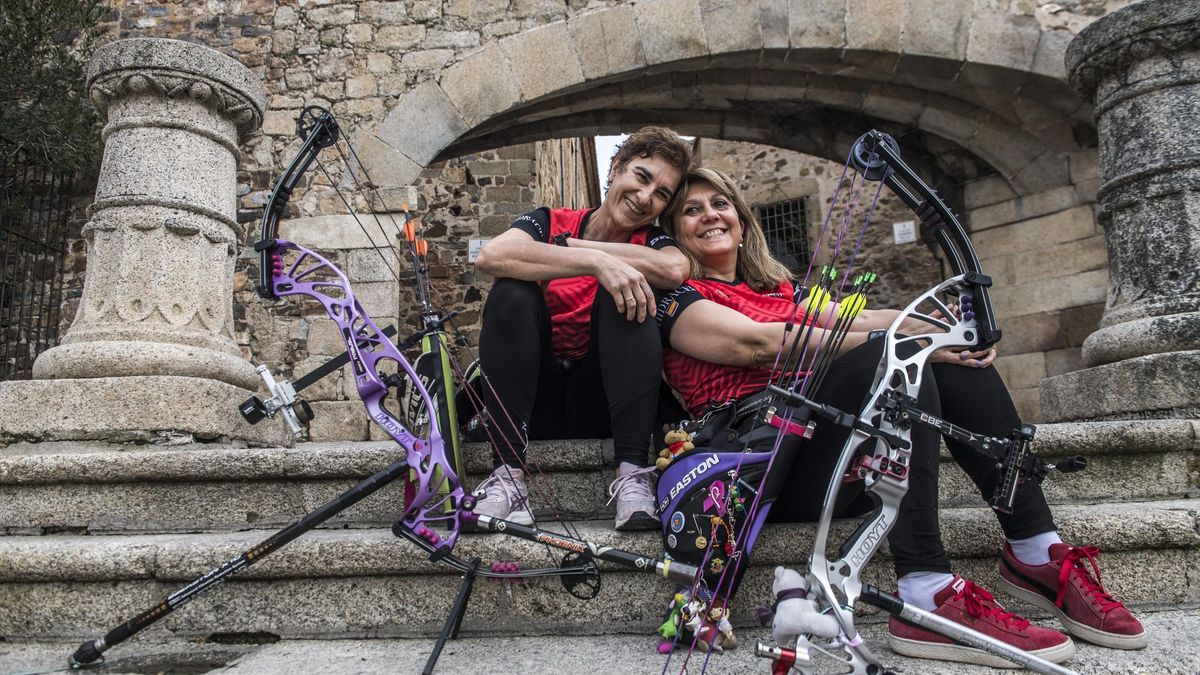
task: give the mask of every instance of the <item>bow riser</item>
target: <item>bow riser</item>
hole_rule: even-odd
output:
[[[356,389],[371,419],[405,450],[407,460],[416,475],[413,500],[403,519],[405,527],[420,534],[437,550],[448,551],[453,548],[459,534],[459,521],[456,508],[445,514],[442,507],[447,501],[457,508],[465,495],[457,475],[447,457],[441,433],[436,424],[430,424],[428,438],[420,438],[412,432],[384,406],[384,401],[391,390],[380,374],[379,366],[389,361],[402,369],[416,388],[426,409],[435,410],[433,401],[410,363],[358,303],[349,281],[342,271],[321,255],[307,248],[285,240],[275,240],[275,245],[270,251],[271,289],[277,297],[299,295],[311,298],[321,303],[332,320],[337,324],[354,372]],[[445,534],[432,533],[432,525],[448,529]]]

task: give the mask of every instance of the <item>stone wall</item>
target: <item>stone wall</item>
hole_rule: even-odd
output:
[[[982,268],[996,280],[992,296],[1004,336],[996,366],[1003,376],[1025,420],[1041,421],[1039,383],[1044,379],[1083,368],[1080,350],[1085,338],[1096,329],[1104,307],[1108,275],[1108,258],[1102,226],[1097,223],[1095,198],[1098,176],[1095,150],[1070,155],[1072,185],[1018,198],[997,176],[969,182],[964,188],[964,219],[981,260]]]
[[[239,213],[245,242],[251,242],[273,178],[296,151],[295,117],[305,104],[330,106],[359,150],[392,208],[407,200],[428,225],[436,282],[467,321],[476,319],[486,280],[476,280],[466,260],[466,241],[500,232],[516,209],[538,201],[534,168],[520,187],[513,182],[538,156],[518,146],[485,150],[421,167],[395,148],[396,138],[409,139],[403,149],[434,157],[445,145],[423,147],[447,136],[445,98],[412,96],[417,92],[474,83],[479,111],[504,109],[492,98],[509,96],[509,81],[519,84],[514,100],[523,105],[557,94],[534,84],[555,79],[552,36],[566,36],[577,54],[558,65],[579,62],[584,72],[560,74],[581,95],[627,107],[632,97],[653,106],[666,91],[688,110],[686,93],[703,92],[705,102],[743,95],[769,101],[776,117],[717,119],[665,105],[661,114],[692,133],[770,139],[782,120],[778,106],[793,100],[803,109],[837,111],[841,104],[873,114],[878,104],[902,118],[914,101],[899,98],[871,76],[864,99],[819,80],[802,87],[766,71],[715,85],[688,72],[670,73],[654,88],[640,92],[640,84],[593,85],[592,80],[630,65],[662,69],[665,63],[701,54],[736,51],[739,42],[714,30],[721,9],[687,0],[632,3],[615,0],[484,0],[326,1],[224,0],[204,3],[115,1],[104,21],[105,37],[172,37],[204,43],[236,58],[264,80],[270,97],[262,134],[246,143],[239,174]],[[991,91],[1020,91],[1011,109],[981,120],[978,111],[944,103],[912,113],[919,128],[968,148],[977,144],[1003,149],[997,129],[1026,128],[1040,138],[1078,137],[1086,148],[1093,131],[1086,106],[1064,121],[1047,117],[1055,109],[1031,106],[1037,91],[1024,92],[1005,68],[1061,78],[1058,54],[1070,36],[1094,19],[1129,3],[1125,0],[974,0],[945,40],[925,45],[922,36],[941,29],[922,18],[941,3],[907,0],[903,6],[904,41],[864,31],[870,22],[854,2],[830,15],[847,47],[893,57],[911,52],[949,59],[928,65],[955,65],[955,59],[991,64],[958,72],[896,70],[920,100],[934,101],[924,78]],[[1074,366],[1079,343],[1094,322],[1104,264],[1094,268],[1095,242],[1081,231],[1088,184],[1086,151],[1071,156],[1072,186],[1014,199],[1002,180],[985,177],[968,186],[967,220],[981,233],[994,230],[989,267],[1025,264],[1041,249],[1016,230],[1067,227],[1048,234],[1063,255],[1080,246],[1079,260],[1046,272],[1058,285],[1050,289],[1027,287],[996,299],[1010,310],[1001,368],[1017,389],[1023,413],[1036,420],[1036,378]],[[305,361],[309,321],[290,316],[276,323],[253,295],[254,258],[246,249],[239,264],[236,335],[246,357],[276,365]],[[823,47],[823,39],[805,32],[808,2],[760,2],[762,49],[793,43]],[[346,212],[328,182],[347,183],[347,166],[329,158],[329,179],[313,170],[297,190],[288,220],[337,216]],[[364,246],[345,248],[345,262],[363,274],[364,295],[388,318],[411,305],[408,298],[386,293],[385,264]],[[511,125],[516,136],[579,135],[633,117],[602,114],[560,128],[522,118]],[[889,304],[924,285],[923,278],[897,274],[883,263],[884,284],[875,297]],[[917,260],[928,253],[917,243],[899,257],[885,228],[876,230],[890,261]],[[1044,173],[1021,171],[1007,178],[1023,187],[1058,165],[1048,153]],[[478,57],[498,51],[513,72],[491,73]],[[1015,171],[1025,154],[983,154],[985,160]],[[532,61],[546,72],[529,73],[530,59],[516,51],[534,44],[546,49]],[[351,197],[356,211],[381,210],[381,204],[359,194]],[[861,60],[835,70],[850,77],[873,64]],[[695,46],[682,26],[706,30],[705,45]],[[82,246],[74,245],[69,267],[82,271]],[[1071,206],[1047,205],[1066,192],[1077,193]],[[609,43],[591,43],[599,23]],[[330,227],[356,227],[343,219],[326,222]],[[459,110],[468,124],[487,122]],[[781,37],[766,29],[777,23],[786,29]],[[78,278],[66,279],[67,292],[78,287]],[[1074,133],[1050,134],[1064,124]],[[1028,141],[1012,139],[1027,154]],[[1055,319],[1047,330],[1038,317]]]
[[[832,209],[829,228],[834,235],[846,213],[845,189],[836,206],[832,200],[844,167],[836,163],[796,152],[757,144],[701,139],[698,143],[697,158],[703,165],[721,170],[738,182],[752,208],[805,197],[808,222],[809,249],[814,251],[824,220]],[[902,308],[917,295],[940,281],[942,272],[939,260],[929,246],[921,241],[901,244],[894,243],[892,222],[915,221],[914,214],[885,187],[881,195],[870,226],[864,234],[862,247],[854,263],[854,271],[874,271],[880,278],[870,295],[870,306],[876,308]],[[858,213],[863,214],[870,204],[876,184],[871,184],[864,194]],[[833,247],[827,243],[818,254],[818,266],[827,262]],[[862,229],[861,214],[846,231],[856,237]],[[844,247],[838,266],[844,268],[853,243]],[[802,277],[806,270],[798,268],[797,273]]]

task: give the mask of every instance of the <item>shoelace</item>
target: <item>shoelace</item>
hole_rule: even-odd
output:
[[[499,492],[506,499],[510,509],[516,509],[522,507],[527,500],[527,495],[522,495],[520,490],[517,486],[516,479],[507,473],[494,473],[477,487],[473,494],[484,496],[485,499],[494,493],[488,489],[494,486],[499,487]]]
[[[990,592],[969,580],[964,580],[964,586],[955,597],[961,599],[967,611],[971,616],[984,619],[990,618],[1002,625],[1010,626],[1018,630],[1023,630],[1028,627],[1030,622],[1022,617],[1004,609],[995,599]]]
[[[1077,571],[1083,587],[1096,601],[1101,611],[1105,612],[1124,605],[1120,602],[1113,598],[1103,587],[1096,557],[1099,553],[1098,547],[1093,546],[1071,547],[1063,559],[1058,582],[1058,594],[1055,605],[1062,608],[1065,600],[1065,595],[1072,571]],[[1088,562],[1095,573],[1094,577],[1083,563],[1084,559]]]
[[[610,483],[609,490],[610,498],[606,505],[612,504],[619,496],[643,498],[654,504],[655,498],[651,489],[650,474],[657,469],[653,466],[648,466],[620,476]]]

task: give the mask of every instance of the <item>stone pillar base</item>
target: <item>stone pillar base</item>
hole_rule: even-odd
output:
[[[290,447],[294,439],[280,420],[265,420],[252,427],[238,413],[238,405],[255,392],[211,379],[176,376],[118,377],[0,382],[0,445],[21,441],[86,440],[161,443],[196,441],[243,441],[255,446]]]
[[[1040,396],[1043,420],[1049,422],[1118,419],[1164,419],[1169,418],[1192,419],[1200,416],[1200,349],[1148,355],[1085,369],[1042,380]]]

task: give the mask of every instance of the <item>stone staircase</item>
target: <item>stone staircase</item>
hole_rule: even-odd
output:
[[[198,446],[160,447],[71,443],[10,446],[0,450],[0,634],[6,640],[72,640],[99,635],[393,461],[399,452],[389,443],[303,444],[293,449]],[[389,532],[401,495],[398,484],[389,486],[145,631],[155,639],[237,634],[326,639],[430,636],[441,625],[460,578]],[[1196,500],[1200,425],[1185,420],[1042,425],[1036,447],[1045,458],[1083,452],[1091,460],[1087,472],[1047,479],[1046,488],[1065,538],[1101,546],[1104,579],[1112,591],[1138,607],[1188,606],[1200,601],[1200,500]],[[579,601],[564,593],[557,579],[530,580],[522,584],[478,582],[463,627],[464,635],[587,635],[650,632],[658,622],[670,585],[656,576],[606,566],[601,593],[592,601]],[[583,538],[649,554],[662,551],[657,533],[618,534],[611,529],[611,514],[602,509],[611,472],[603,467],[608,443],[599,441],[539,442],[531,450],[565,513],[575,519]],[[958,570],[992,586],[1001,536],[994,518],[948,459],[943,463],[942,519],[945,542]],[[745,623],[753,606],[767,602],[771,567],[802,563],[815,528],[801,524],[768,526],[742,589],[739,620]],[[522,560],[538,567],[558,562],[540,546],[500,535],[464,535],[455,553],[464,558]],[[484,446],[469,446],[466,457],[473,481],[491,469]],[[868,571],[868,579],[893,588],[886,549]],[[852,523],[845,522],[835,542],[848,535]]]

